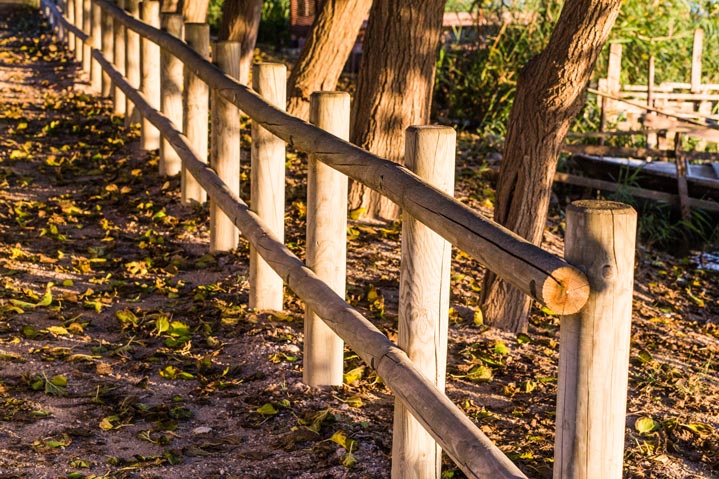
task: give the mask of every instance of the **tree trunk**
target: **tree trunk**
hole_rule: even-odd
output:
[[[175,13],[179,12],[180,4],[180,0],[161,0],[161,13]]]
[[[608,37],[620,9],[621,0],[577,0],[565,3],[559,19],[545,50],[527,64],[519,76],[516,95],[510,115],[497,189],[497,200],[494,216],[495,220],[537,245],[541,243],[547,217],[552,184],[561,145],[572,121],[585,101],[585,91],[597,58]],[[531,299],[488,271],[484,282],[482,307],[485,320],[488,324],[516,332],[526,332]]]
[[[356,93],[352,108],[352,142],[376,154],[395,162],[403,163],[404,131],[408,126],[427,124],[429,117],[445,0],[385,0],[374,2],[371,9]],[[349,197],[351,210],[364,209],[361,218],[370,221],[390,221],[398,218],[399,210],[396,205],[360,184],[353,181]]]
[[[288,113],[307,120],[309,115],[309,97],[313,92],[334,90],[343,68],[355,43],[361,26],[369,11],[373,0],[326,0],[316,17],[308,38],[292,71],[288,81]]]
[[[183,16],[186,22],[197,23],[202,23],[206,22],[208,9],[210,0],[187,0],[179,2]]]
[[[241,45],[240,72],[239,82],[247,85],[253,57],[262,11],[262,0],[225,0],[222,7],[222,18],[218,34],[219,39],[224,40],[239,41]]]

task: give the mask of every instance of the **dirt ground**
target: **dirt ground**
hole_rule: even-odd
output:
[[[232,254],[208,255],[208,209],[183,207],[179,200],[179,179],[158,177],[156,155],[139,151],[137,127],[126,129],[121,118],[111,116],[108,102],[86,93],[86,80],[32,9],[0,4],[0,478],[389,478],[393,397],[388,388],[347,349],[345,386],[315,391],[302,384],[302,304],[288,291],[284,313],[247,311],[248,246],[244,243]],[[625,476],[641,478],[719,477],[719,274],[700,267],[699,260],[683,260],[640,246],[637,257],[629,395],[625,451]],[[482,269],[462,252],[454,251],[448,394],[529,477],[551,478],[560,319],[538,309],[532,317],[529,335],[507,334],[482,325],[477,305]],[[348,300],[391,337],[396,337],[399,225],[380,227],[352,223],[348,231],[349,256]],[[460,143],[457,198],[490,215],[494,192],[482,175],[486,166],[467,140]],[[302,155],[288,155],[287,244],[302,257],[305,189]],[[563,224],[558,215],[547,228],[546,246],[561,253]],[[442,477],[465,477],[447,460]],[[243,192],[250,192],[244,169]]]

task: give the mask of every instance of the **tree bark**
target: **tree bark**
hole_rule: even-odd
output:
[[[371,9],[356,93],[352,108],[352,142],[376,154],[395,162],[402,163],[404,151],[404,131],[408,126],[427,124],[429,117],[445,0],[386,0],[374,2]],[[395,204],[358,183],[352,182],[350,193],[350,209],[363,209],[362,219],[369,221],[391,221],[398,217],[399,209]]]
[[[225,0],[222,7],[222,18],[218,34],[220,40],[240,41],[241,46],[240,69],[240,76],[238,80],[243,84],[247,85],[260,23],[262,10],[262,0]]]
[[[198,23],[202,23],[206,22],[208,9],[210,0],[185,0],[179,2],[180,6],[185,22]]]
[[[309,98],[314,91],[330,91],[335,89],[343,68],[355,43],[361,26],[369,11],[373,0],[326,0],[315,19],[311,31],[288,80],[288,114],[307,120],[309,115]]]
[[[161,13],[178,13],[181,4],[180,0],[161,0]]]
[[[528,63],[519,75],[516,97],[511,110],[497,189],[497,199],[494,216],[495,220],[538,246],[541,242],[547,216],[552,184],[560,149],[571,122],[585,101],[584,94],[597,58],[608,37],[620,9],[621,0],[576,0],[565,4],[546,48]],[[485,320],[488,324],[516,332],[526,332],[531,299],[488,271],[484,282],[482,307]]]

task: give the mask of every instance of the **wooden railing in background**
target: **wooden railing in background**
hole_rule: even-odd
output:
[[[438,477],[439,445],[470,478],[517,478],[526,476],[442,393],[446,347],[446,313],[449,282],[447,256],[451,244],[461,248],[503,278],[558,313],[569,326],[563,329],[560,358],[556,474],[560,477],[621,477],[631,309],[635,212],[619,203],[581,203],[570,208],[568,216],[567,256],[588,273],[527,242],[450,197],[452,181],[424,173],[428,164],[450,173],[454,152],[453,131],[439,127],[412,127],[408,132],[407,162],[417,174],[345,142],[349,100],[345,94],[323,92],[313,96],[312,121],[317,127],[284,113],[284,66],[268,64],[255,65],[252,90],[236,81],[216,48],[215,60],[229,75],[207,60],[208,31],[205,26],[185,24],[186,45],[175,27],[169,34],[159,30],[158,0],[142,1],[143,22],[138,20],[138,0],[125,0],[128,12],[104,0],[70,0],[74,14],[65,19],[56,4],[42,0],[42,8],[62,41],[68,41],[68,32],[75,36],[75,55],[89,71],[95,91],[101,94],[103,73],[126,96],[126,115],[132,123],[134,110],[143,116],[143,146],[156,148],[163,144],[144,137],[156,129],[180,159],[184,202],[202,201],[205,191],[213,205],[215,229],[225,216],[251,243],[251,307],[282,308],[282,280],[307,306],[304,376],[310,385],[333,385],[341,381],[342,339],[382,377],[398,399],[393,465],[393,477]],[[345,197],[347,176],[363,183],[395,201],[404,211],[401,279],[400,349],[344,300]],[[281,219],[284,213],[284,142],[309,154],[307,238],[318,248],[307,247],[310,269],[283,244]],[[229,108],[241,109],[253,120],[251,209],[239,198],[237,167],[223,168],[223,161],[240,162],[234,146],[237,113]],[[169,106],[173,100],[156,97],[157,84],[178,85],[177,67],[171,57],[184,64],[183,112],[179,113]],[[202,102],[209,88],[213,96],[213,132],[224,145],[212,155],[212,169],[207,163],[207,108]],[[111,25],[114,33],[124,32],[125,59],[114,55],[123,48],[101,49],[102,31]],[[140,47],[163,65],[164,77],[147,71],[149,64],[135,65]],[[160,174],[176,174],[164,145]],[[419,438],[411,421],[417,421],[434,441]],[[190,180],[195,179],[202,193],[189,195]],[[218,240],[209,247],[218,251],[233,247]],[[100,11],[114,22],[96,21],[103,17],[89,14]],[[176,88],[165,88],[162,93],[177,98]],[[93,46],[92,50],[78,49],[78,40]],[[153,43],[164,52],[158,55],[147,43]],[[321,224],[330,217],[337,220],[331,225]],[[420,357],[429,355],[438,360],[427,362]],[[125,74],[113,64],[124,63]],[[169,31],[172,20],[166,16],[165,25]],[[429,331],[431,340],[416,330]],[[265,263],[273,274],[264,274]]]

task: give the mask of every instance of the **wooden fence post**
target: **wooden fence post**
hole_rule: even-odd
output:
[[[629,206],[618,202],[583,200],[571,203],[567,210],[567,225],[565,256],[567,261],[585,269],[591,288],[588,302],[578,313],[561,318],[561,330],[555,447],[554,478],[571,479],[589,479],[593,478],[618,479],[622,477],[623,454],[628,376],[636,228],[636,212]]]
[[[126,62],[125,35],[125,28],[122,23],[115,19],[113,23],[114,42],[113,43],[114,47],[113,56],[115,68],[124,76],[125,72]],[[126,111],[126,98],[124,92],[116,86],[113,93],[113,110],[116,115],[124,115]],[[123,10],[125,6],[125,0],[117,0],[117,6]]]
[[[611,43],[610,48],[607,77],[606,82],[606,89],[609,94],[618,96],[621,89],[621,81],[620,77],[621,73],[622,44],[616,43]],[[600,122],[603,128],[602,131],[606,128],[608,123],[616,122],[617,118],[617,102],[608,98],[603,98],[602,117]]]
[[[184,70],[183,109],[184,114],[183,123],[183,131],[199,156],[200,160],[207,163],[208,151],[208,139],[209,89],[208,85],[193,73],[189,67],[185,65]],[[209,59],[209,25],[205,23],[185,23],[184,31],[186,43],[205,59]],[[201,204],[205,203],[207,199],[207,193],[183,165],[181,171],[182,202],[186,204],[196,203]]]
[[[64,41],[69,52],[73,53],[73,54],[77,60],[77,53],[75,50],[75,35],[69,29],[66,35],[61,34],[62,30],[61,23],[57,25],[52,24],[54,21],[52,16],[46,13],[46,17],[50,23],[55,29],[58,35],[60,41]],[[72,24],[75,24],[75,0],[68,0],[66,4],[63,13],[64,17]]]
[[[237,107],[224,99],[213,89],[212,93],[211,112],[212,117],[211,164],[214,170],[231,191],[239,196],[240,192],[240,113]],[[228,251],[237,247],[239,232],[231,220],[219,207],[216,202],[210,200],[210,252]],[[235,79],[240,79],[241,42],[237,41],[220,41],[215,44],[213,59],[216,65],[229,76]]]
[[[435,384],[439,390],[444,391],[446,367],[451,259],[451,245],[432,230],[405,213],[403,217],[402,228],[398,344],[427,379]],[[392,479],[439,479],[441,472],[441,450],[435,441],[400,401],[395,400],[392,458]],[[405,160],[408,168],[425,181],[448,194],[453,195],[456,133],[451,127],[437,126],[414,126],[407,129]]]
[[[136,89],[140,88],[141,77],[140,64],[140,35],[126,27],[125,32],[126,57],[125,74],[131,86]],[[128,97],[126,100],[125,126],[128,127],[133,124],[140,122],[141,118],[139,113]],[[139,0],[126,0],[126,8],[129,15],[135,18],[139,18]]]
[[[83,9],[82,0],[71,0],[74,5],[74,15],[73,24],[78,28],[82,30],[83,28]],[[78,63],[83,63],[83,57],[84,43],[80,37],[75,36],[75,47],[74,52],[75,58]]]
[[[103,13],[101,23],[101,48],[103,56],[110,62],[114,64],[114,47],[113,42],[114,38],[113,27],[113,18],[109,15]],[[105,72],[103,72],[101,80],[101,95],[104,97],[110,97],[112,90],[112,83],[109,75]]]
[[[285,143],[253,121],[251,129],[252,138],[251,159],[251,210],[257,213],[271,230],[275,233],[280,241],[284,241],[285,155]],[[283,281],[260,256],[254,248],[250,248],[250,287],[249,304],[251,308],[258,310],[266,309],[281,310],[283,303]],[[286,104],[286,68],[283,64],[269,63],[253,64],[252,88],[267,101],[283,111]]]
[[[82,31],[88,35],[91,35],[91,0],[82,0]],[[82,65],[82,70],[89,74],[91,73],[91,62],[92,64],[91,52],[92,46],[89,40],[88,42],[83,42]]]
[[[702,87],[702,57],[704,33],[703,29],[694,29],[691,72],[691,93],[701,93]]]
[[[102,10],[98,3],[91,2],[91,35],[92,49],[97,50],[101,50],[102,22]],[[99,63],[93,58],[91,63],[90,80],[91,87],[94,92],[101,93],[102,91],[102,70]]]
[[[346,254],[348,178],[343,174],[322,163],[309,155],[308,161],[307,186],[306,265],[339,295],[344,298],[346,290]],[[343,378],[344,341],[331,330],[314,311],[307,307],[305,314],[304,334],[303,381],[311,386],[342,385]],[[310,96],[310,122],[344,140],[349,140],[350,96],[345,92],[316,92]]]
[[[162,48],[161,53],[161,110],[178,128],[182,128],[183,122],[182,91],[183,87],[183,64],[176,56]],[[159,175],[172,176],[180,173],[182,163],[180,157],[163,136],[160,147],[159,170]],[[161,20],[163,30],[177,38],[182,38],[184,22],[182,14],[178,13],[163,13]]]
[[[147,99],[150,105],[159,110],[161,106],[160,81],[160,46],[149,40],[141,37],[141,74],[140,89]],[[159,149],[161,140],[159,130],[143,117],[142,122],[140,147],[145,150],[154,150]],[[156,28],[160,29],[160,0],[142,0],[141,5],[141,17],[142,21]]]
[[[648,62],[647,92],[647,108],[654,108],[654,93],[655,71],[655,57],[651,55]],[[646,139],[647,148],[651,149],[656,148],[657,142],[657,135],[655,131],[647,132]],[[646,118],[652,118],[656,117],[656,113],[647,110],[646,114]]]

